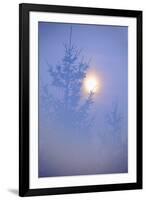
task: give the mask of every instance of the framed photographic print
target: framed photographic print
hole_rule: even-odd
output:
[[[25,4],[20,4],[19,11],[20,23],[19,27],[20,33],[20,93],[19,122],[20,130],[19,143],[20,147],[19,154],[19,196],[45,195],[75,193],[138,189],[142,189],[142,11],[123,10],[96,8],[76,7],[49,5]]]

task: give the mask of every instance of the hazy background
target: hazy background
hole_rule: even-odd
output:
[[[52,78],[48,70],[48,66],[54,66],[61,61],[65,53],[64,48],[64,44],[69,44],[71,24],[48,23],[40,22],[39,25],[39,177],[55,176],[76,175],[110,173],[120,173],[127,172],[128,168],[127,159],[127,113],[128,101],[127,96],[128,78],[128,40],[128,27],[110,26],[82,25],[72,24],[72,34],[71,43],[81,50],[81,55],[77,56],[80,58],[84,57],[84,61],[88,62],[90,60],[87,72],[91,70],[96,72],[100,76],[101,82],[101,88],[100,93],[93,96],[93,102],[88,111],[88,116],[90,117],[94,116],[94,121],[89,129],[80,128],[75,130],[68,127],[67,125],[72,120],[64,113],[64,118],[60,120],[55,120],[53,117],[53,105],[49,97],[53,97],[56,102],[63,101],[64,93],[63,89],[61,89],[52,85]],[[81,101],[86,100],[87,96],[81,92]],[[115,120],[119,118],[121,120]],[[50,111],[50,106],[52,110]]]

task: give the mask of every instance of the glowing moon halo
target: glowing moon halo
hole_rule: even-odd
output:
[[[86,91],[86,92],[91,93],[89,92],[97,93],[99,91],[100,87],[100,82],[98,77],[92,75],[88,75],[85,79],[84,83],[84,87]]]

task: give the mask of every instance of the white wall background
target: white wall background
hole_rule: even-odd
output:
[[[27,1],[11,0],[4,0],[0,2],[0,199],[6,200],[21,199],[18,196],[18,129],[18,61],[19,57],[18,55],[19,51],[18,46],[18,24],[19,20],[18,15],[18,4],[23,2],[32,3],[57,4],[64,5],[85,6],[98,7],[109,8],[132,9],[142,10],[144,11],[143,15],[144,27],[143,35],[146,35],[146,4],[145,0],[79,0],[38,0]],[[53,196],[33,197],[28,198],[31,199],[42,199],[59,200],[63,199],[70,200],[75,200],[79,199],[92,200],[96,199],[101,200],[101,199],[108,200],[113,199],[111,200],[136,199],[144,200],[146,195],[146,175],[144,170],[144,189],[142,190],[115,192],[97,193],[84,194],[64,195]],[[146,144],[144,147],[144,168],[146,168],[146,158],[145,154],[146,150]],[[144,72],[143,77],[146,77],[146,71],[144,67],[146,60],[144,60],[143,64]],[[144,54],[146,51],[145,38],[143,38]],[[145,135],[146,127],[145,125],[143,136],[144,134],[143,143],[145,144]],[[146,115],[146,103],[143,108],[144,112],[144,115]],[[144,103],[146,100],[146,91],[144,91]],[[144,85],[146,85],[146,80],[144,80]]]

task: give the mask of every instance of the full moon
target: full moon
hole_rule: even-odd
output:
[[[100,87],[99,79],[97,77],[91,76],[87,76],[85,80],[84,85],[86,92],[91,93],[89,92],[97,93],[99,91]]]

